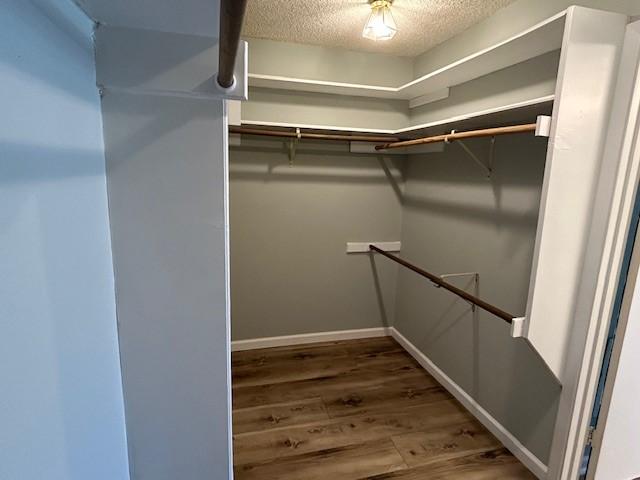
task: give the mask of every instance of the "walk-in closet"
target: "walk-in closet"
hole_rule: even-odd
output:
[[[640,457],[632,446],[640,425],[633,372],[639,359],[633,332],[640,331],[637,294],[640,157],[640,5],[637,0],[423,0],[8,0],[0,9],[0,200],[0,240],[4,278],[0,278],[0,375],[8,386],[0,403],[0,479],[12,480],[380,480],[465,479],[627,480],[640,477]]]
[[[426,55],[407,76],[406,58],[249,38],[249,51],[259,51],[260,58],[249,58],[249,100],[231,107],[229,174],[233,433],[235,478],[543,478],[547,475],[573,327],[575,296],[594,219],[593,196],[602,185],[600,151],[609,108],[603,98],[576,108],[589,95],[616,81],[616,70],[602,67],[613,61],[627,21],[625,16],[573,6],[485,48],[466,45],[466,55],[450,63]],[[261,31],[258,19],[250,4],[245,32]],[[601,52],[611,47],[609,61]]]

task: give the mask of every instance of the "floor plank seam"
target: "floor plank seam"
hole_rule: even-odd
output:
[[[272,349],[278,360],[270,362],[268,349],[262,351],[257,367],[243,359],[256,357],[251,351],[234,353],[246,382],[260,385],[238,385],[234,392],[234,426],[245,431],[234,433],[234,468],[237,480],[319,480],[327,478],[334,480],[415,480],[425,478],[450,478],[442,472],[453,472],[452,478],[500,478],[503,471],[509,479],[533,479],[521,463],[453,397],[394,340],[377,338],[370,343],[361,340],[334,342],[325,348],[332,350],[349,350],[349,355],[339,357],[344,365],[317,359],[327,355],[313,345]],[[397,346],[402,351],[389,355]],[[340,369],[343,373],[327,375]],[[315,355],[307,354],[312,349]]]

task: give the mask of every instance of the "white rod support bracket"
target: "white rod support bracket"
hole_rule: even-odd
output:
[[[524,337],[524,327],[525,317],[517,317],[519,318],[515,318],[512,320],[511,329],[511,335],[513,338],[517,338]]]
[[[541,115],[537,117],[536,125],[535,136],[540,137],[550,137],[551,127],[552,116],[547,116]]]
[[[383,242],[376,242],[370,241],[368,242],[347,242],[346,252],[347,254],[354,253],[369,253],[370,251],[369,245],[373,245],[385,251],[390,252],[399,252],[401,249],[401,241]]]
[[[248,43],[245,41],[240,41],[238,47],[235,65],[234,66],[233,84],[227,88],[221,86],[218,82],[218,71],[213,73],[209,95],[221,99],[236,100],[243,101],[248,100],[248,87],[249,83],[248,78]],[[215,49],[220,49],[219,43]]]
[[[461,273],[455,273],[439,275],[440,279],[444,280],[448,278],[452,278],[466,276],[473,276],[473,281],[475,285],[475,295],[478,296],[479,280],[480,280],[478,272],[465,272]],[[472,312],[475,312],[476,308],[476,304],[466,301],[470,304]],[[440,288],[440,286],[436,284],[433,284],[435,287]]]

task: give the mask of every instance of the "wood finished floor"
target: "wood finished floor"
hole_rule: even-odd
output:
[[[232,355],[234,471],[236,480],[393,480],[456,479],[480,480],[491,479],[531,479],[536,478],[392,339],[386,337],[237,352]]]

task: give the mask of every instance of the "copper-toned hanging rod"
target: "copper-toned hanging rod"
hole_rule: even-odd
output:
[[[478,298],[455,286],[443,280],[439,277],[416,266],[408,262],[373,245],[369,245],[369,249],[378,253],[386,257],[428,279],[435,284],[457,295],[471,303],[500,318],[510,324],[513,323],[514,316]]]
[[[370,142],[378,143],[383,142],[397,142],[401,140],[400,138],[391,136],[343,134],[335,134],[315,133],[303,131],[289,130],[272,130],[246,127],[230,126],[229,133],[277,137],[308,139],[339,141]]]
[[[501,135],[528,132],[536,130],[536,123],[531,124],[527,124],[492,128],[461,132],[454,132],[447,134],[396,142],[392,142],[375,146],[375,150],[382,150],[405,147],[441,142],[446,142],[454,140],[460,140],[469,138],[486,137],[491,137]]]

